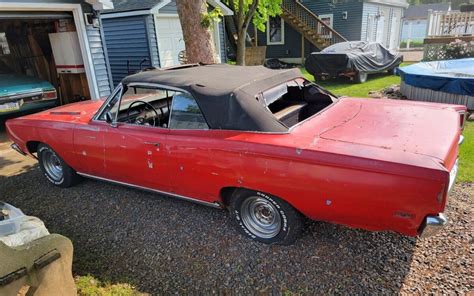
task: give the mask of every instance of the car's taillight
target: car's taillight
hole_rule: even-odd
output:
[[[56,90],[51,90],[53,91],[47,91],[43,92],[42,99],[48,100],[51,99],[56,99],[57,97],[57,95]]]

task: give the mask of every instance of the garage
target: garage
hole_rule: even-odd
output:
[[[59,105],[85,100],[96,99],[110,94],[111,88],[111,79],[106,52],[102,40],[101,26],[97,11],[102,9],[110,8],[111,2],[94,0],[86,1],[64,1],[45,2],[41,1],[26,1],[4,2],[0,7],[0,120],[13,117],[27,113],[35,112]]]
[[[178,65],[180,64],[179,59],[179,52],[185,50],[185,45],[180,22],[178,15],[169,16],[157,15],[155,21],[156,27],[158,32],[157,37],[158,38],[160,63],[162,67],[166,67]]]

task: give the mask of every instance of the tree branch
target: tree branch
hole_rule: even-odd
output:
[[[250,25],[249,24],[253,17],[257,9],[259,2],[259,0],[254,0],[252,3],[251,7],[250,7],[248,12],[242,25],[246,28]]]

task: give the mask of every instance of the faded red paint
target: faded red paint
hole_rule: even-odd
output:
[[[190,197],[207,202],[222,202],[221,190],[226,187],[242,187],[270,193],[287,201],[309,218],[372,230],[391,230],[414,237],[426,216],[443,212],[446,202],[449,172],[458,156],[458,142],[461,132],[459,115],[466,107],[405,101],[345,98],[334,104],[323,112],[298,125],[287,134],[279,134],[216,130],[175,130],[120,124],[116,128],[91,119],[103,102],[83,102],[8,121],[7,130],[12,140],[27,152],[27,142],[34,141],[47,143],[71,166],[79,172]],[[437,199],[440,193],[444,198],[440,204]]]

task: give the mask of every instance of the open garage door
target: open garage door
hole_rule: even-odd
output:
[[[63,104],[84,100],[91,98],[78,38],[72,14],[67,12],[0,12],[0,116],[15,113],[33,112]]]

